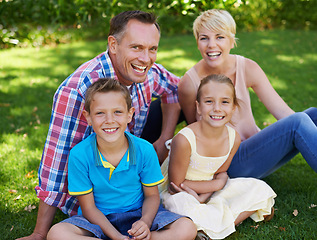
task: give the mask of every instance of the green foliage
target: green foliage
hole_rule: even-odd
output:
[[[85,29],[93,27],[98,30],[95,37],[106,36],[108,29],[108,23],[110,18],[122,11],[139,9],[145,11],[151,11],[155,13],[159,16],[159,22],[162,27],[162,32],[169,35],[182,33],[187,34],[192,32],[192,24],[195,18],[203,11],[214,8],[219,8],[228,10],[234,16],[239,30],[258,30],[276,28],[287,28],[316,29],[317,15],[317,5],[314,0],[259,0],[255,1],[243,0],[127,0],[71,0],[0,0],[0,47],[5,48],[16,46],[22,47],[28,45],[36,46],[50,44],[57,44],[63,42],[68,42],[74,39],[88,37],[83,33]]]

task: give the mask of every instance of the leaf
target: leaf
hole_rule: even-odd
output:
[[[280,232],[281,231],[285,231],[286,230],[285,227],[279,227]]]
[[[296,217],[298,214],[298,210],[296,208],[293,212],[293,215]]]
[[[25,207],[24,210],[30,212],[37,207],[33,205],[29,205]]]
[[[12,105],[9,103],[0,103],[0,107],[10,107]]]
[[[256,229],[260,226],[258,224],[255,226],[250,226],[255,229]]]
[[[13,199],[15,201],[20,199],[21,197],[21,195],[17,196],[17,197]]]
[[[32,170],[32,171],[27,173],[25,176],[25,177],[29,179],[34,177],[34,170]]]

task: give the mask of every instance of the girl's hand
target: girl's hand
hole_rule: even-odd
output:
[[[195,197],[200,203],[205,203],[209,198],[212,194],[213,192],[206,193],[200,194],[198,194],[192,189],[186,185],[182,183],[179,188],[175,183],[171,182],[172,187],[178,192],[186,192],[191,195]]]
[[[144,221],[140,220],[139,220],[134,223],[133,224],[131,229],[129,231],[128,229],[128,234],[132,236],[132,239],[136,239],[139,240],[143,239],[145,240],[149,240],[151,236],[150,230],[148,226]]]

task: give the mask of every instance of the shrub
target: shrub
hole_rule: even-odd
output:
[[[20,46],[31,45],[35,46],[52,43],[56,44],[87,35],[83,34],[83,28],[87,31],[92,28],[96,31],[92,33],[100,32],[96,36],[105,35],[108,28],[108,23],[111,17],[122,11],[137,9],[154,12],[159,16],[158,20],[162,27],[163,34],[170,34],[191,33],[193,20],[203,11],[213,8],[220,8],[228,10],[235,18],[239,30],[258,30],[274,28],[290,28],[317,29],[316,23],[317,21],[317,5],[311,0],[259,0],[255,1],[243,0],[127,0],[91,0],[0,0],[0,47],[5,48],[13,46]]]

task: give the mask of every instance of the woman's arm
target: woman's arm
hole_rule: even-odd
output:
[[[278,94],[272,86],[264,72],[258,64],[250,59],[246,59],[246,77],[247,87],[251,87],[259,98],[260,100],[265,106],[272,115],[278,120],[288,116],[294,113],[294,112],[285,102]]]
[[[192,81],[188,75],[189,74],[185,74],[181,79],[179,84],[178,87],[178,92],[179,102],[182,110],[185,116],[185,118],[188,124],[190,124],[194,122],[196,122],[196,107],[195,103],[196,99],[196,93],[197,95],[196,89],[192,82]]]
[[[93,193],[92,192],[90,193],[85,195],[77,196],[78,199],[82,210],[83,216],[92,223],[100,226],[105,235],[106,235],[112,239],[119,239],[126,240],[130,239],[128,237],[123,235],[119,232],[114,227],[100,210],[95,205]]]

